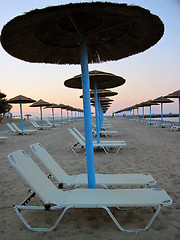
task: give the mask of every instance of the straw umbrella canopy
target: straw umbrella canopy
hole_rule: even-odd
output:
[[[161,105],[161,125],[163,125],[163,103],[170,103],[175,102],[171,100],[162,96],[160,97],[159,97],[153,100],[154,103],[160,103]]]
[[[112,90],[102,89],[97,89],[97,93],[99,97],[107,97],[114,96],[118,94],[118,92],[110,91]],[[94,98],[94,90],[90,90],[90,98]],[[83,95],[81,95],[80,98],[83,98]]]
[[[20,108],[21,122],[21,127],[22,133],[24,133],[23,120],[22,108],[22,104],[24,104],[36,102],[36,101],[28,97],[26,97],[22,95],[19,95],[15,97],[8,100],[8,103],[16,104],[20,104]]]
[[[163,97],[168,98],[180,98],[180,90],[178,90],[165,96]]]
[[[42,107],[49,106],[52,104],[41,99],[39,99],[39,100],[31,105],[29,106],[32,107],[40,107],[41,122],[41,126],[43,129],[43,122],[42,111]]]
[[[105,98],[99,97],[99,99],[100,103],[111,102],[115,101],[114,100],[107,98],[103,97]],[[91,102],[94,103],[95,103],[95,99],[93,98],[91,98]]]
[[[160,19],[155,15],[151,14],[149,10],[144,9],[138,6],[129,6],[126,4],[121,4],[96,2],[90,3],[83,3],[62,5],[49,7],[42,9],[37,9],[15,18],[5,25],[2,31],[1,38],[2,45],[7,52],[13,56],[29,62],[42,62],[60,64],[80,64],[79,51],[79,41],[81,35],[88,38],[89,55],[88,60],[89,63],[94,63],[112,60],[118,60],[144,51],[157,43],[164,33],[164,26]]]
[[[163,97],[167,98],[178,98],[179,100],[179,127],[180,125],[180,90],[178,90],[174,92],[169,94],[166,96]]]
[[[92,131],[91,112],[89,90],[89,84],[88,63],[95,63],[112,60],[118,60],[144,51],[156,44],[164,34],[164,26],[161,20],[157,16],[152,14],[147,10],[137,6],[129,6],[126,4],[121,4],[101,2],[92,2],[90,3],[81,3],[71,4],[49,7],[42,9],[37,9],[15,18],[5,25],[1,34],[1,42],[3,47],[8,53],[17,58],[30,62],[64,64],[81,64],[82,74],[83,95],[86,95],[86,100],[83,99],[84,113],[85,139],[88,139],[88,144],[86,140],[86,156],[88,176],[88,186],[95,189],[95,176]]]
[[[106,97],[115,96],[119,93],[118,92],[110,91],[112,90],[102,89],[98,89],[97,92],[98,96],[101,97]],[[94,92],[92,89],[90,92],[90,97],[94,97]]]
[[[104,72],[100,71],[94,70],[89,72],[90,82],[90,89],[94,89],[94,94],[95,92],[95,87],[98,89],[102,89],[118,87],[124,84],[125,83],[125,79],[119,76],[109,73]],[[81,81],[82,77],[82,74],[79,74],[65,81],[64,84],[66,87],[82,89],[82,85]]]
[[[28,121],[29,119],[29,117],[33,115],[30,114],[25,114],[24,116],[28,117],[27,118]]]
[[[0,93],[0,99],[3,98],[7,97],[5,96],[7,95],[1,92]]]

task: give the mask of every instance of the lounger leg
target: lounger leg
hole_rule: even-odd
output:
[[[109,153],[106,148],[102,146],[102,147],[106,154],[110,154]],[[115,155],[120,151],[121,147],[120,145],[117,149],[118,150],[114,153]]]
[[[109,208],[105,206],[101,206],[101,208],[105,209],[115,224],[120,231],[131,232],[140,232],[148,230],[154,221],[160,211],[162,207],[161,203],[156,210],[154,214],[147,225],[146,224],[145,228],[141,229],[124,229],[119,223],[112,213]]]
[[[75,155],[85,155],[86,151],[83,152],[85,153],[81,154],[76,152],[75,149],[83,150],[86,150],[84,148],[80,147],[78,147],[79,143],[75,143],[72,147],[71,145],[71,150],[73,151]]]
[[[45,210],[45,208],[40,206],[36,207],[38,206],[30,206],[26,207],[22,206],[14,206],[13,208],[16,213],[22,221],[27,228],[32,231],[45,232],[49,232],[55,229],[58,224],[61,220],[65,213],[70,207],[71,209],[71,206],[66,207],[60,215],[53,226],[49,228],[34,228],[30,226],[26,220],[22,215],[20,211],[21,210],[25,209],[28,210],[26,209],[33,210]],[[56,207],[52,207],[51,210],[60,210],[63,208],[59,206],[54,206]]]

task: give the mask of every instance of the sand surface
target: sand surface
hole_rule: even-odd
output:
[[[37,159],[30,151],[29,146],[34,143],[38,142],[42,144],[52,156],[68,174],[77,174],[86,172],[86,165],[85,156],[77,156],[71,151],[70,147],[75,141],[69,133],[67,128],[75,126],[83,133],[83,122],[81,121],[57,128],[44,131],[39,131],[35,134],[27,136],[8,135],[6,130],[0,132],[0,136],[8,136],[8,138],[4,143],[0,143],[0,229],[0,238],[4,240],[18,240],[65,239],[70,240],[99,239],[108,240],[112,239],[131,240],[137,239],[156,240],[169,240],[180,239],[180,139],[180,132],[175,132],[140,123],[110,118],[110,122],[120,133],[113,139],[125,140],[127,146],[121,149],[117,155],[106,155],[103,151],[95,152],[95,165],[96,173],[150,173],[156,179],[157,183],[156,187],[164,188],[173,200],[173,205],[162,209],[149,231],[138,233],[130,233],[120,232],[104,210],[97,209],[93,210],[89,209],[72,209],[67,212],[60,223],[55,230],[49,233],[33,232],[27,229],[12,209],[13,204],[19,204],[25,199],[29,188],[7,159],[7,155],[12,152],[20,149],[24,150],[40,165]],[[113,209],[112,211],[120,222],[124,227],[134,228],[144,226],[152,215],[152,209],[139,209],[123,212]],[[39,226],[48,226],[55,221],[59,215],[58,212],[41,212],[25,211],[24,215],[32,225]]]

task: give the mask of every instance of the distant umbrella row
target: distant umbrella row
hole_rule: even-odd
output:
[[[51,108],[52,110],[53,127],[54,125],[55,127],[54,118],[54,108],[60,108],[61,110],[61,123],[63,123],[63,116],[62,109],[66,109],[67,111],[67,118],[69,121],[69,117],[68,113],[69,109],[71,112],[74,111],[76,116],[76,112],[81,113],[79,112],[83,112],[83,110],[79,108],[75,108],[71,106],[62,104],[56,104],[47,102],[41,99],[37,101],[34,100],[28,97],[26,97],[22,95],[19,95],[15,97],[8,100],[7,102],[9,103],[16,104],[20,104],[21,123],[21,125],[22,132],[24,131],[23,124],[23,123],[22,104],[26,104],[33,103],[30,107],[40,107],[41,123],[41,127],[43,127],[43,123],[42,110],[43,106],[45,108]]]
[[[138,110],[141,106],[142,108],[142,112],[143,120],[144,122],[144,107],[150,107],[150,125],[151,123],[151,106],[153,105],[157,105],[161,104],[161,124],[163,124],[163,104],[166,103],[170,103],[175,102],[168,98],[178,98],[179,100],[179,127],[180,125],[180,90],[178,90],[165,96],[162,96],[157,98],[153,100],[150,99],[150,100],[137,104],[134,105],[117,111],[113,113],[113,115],[116,114],[125,112],[129,111],[131,115],[131,111],[133,110],[133,117],[134,115],[134,110],[137,109],[137,119],[138,117]]]

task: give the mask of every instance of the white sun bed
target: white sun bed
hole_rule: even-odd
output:
[[[30,200],[30,198],[26,199],[21,205],[15,205],[13,208],[27,228],[33,231],[42,231],[47,232],[51,231],[56,228],[56,227],[61,220],[67,210],[71,208],[87,208],[98,209],[100,208],[106,210],[109,215],[119,230],[124,231],[131,232],[135,232],[144,231],[148,230],[163,206],[168,206],[172,204],[172,200],[168,194],[164,190],[159,188],[123,189],[76,189],[68,191],[64,191],[57,189],[55,185],[46,176],[41,170],[29,156],[26,152],[19,150],[8,155],[9,160],[26,182],[43,203],[45,205],[37,206],[27,206],[27,204]],[[152,207],[156,209],[154,214],[146,226],[146,227],[139,229],[124,229],[119,223],[110,210],[110,208],[115,208],[120,208]],[[46,210],[46,213],[51,210],[62,210],[59,217],[53,226],[49,228],[45,228],[31,227],[22,214],[22,210]]]
[[[15,123],[11,123],[11,124],[18,133],[20,134],[27,135],[25,134],[29,135],[37,132],[37,130],[29,129],[23,130],[23,133],[22,131]]]
[[[15,128],[9,123],[6,123],[7,126],[9,130],[8,131],[8,135],[9,133],[14,134],[19,134],[19,132],[17,132]]]
[[[83,174],[75,175],[72,176],[67,174],[60,166],[52,157],[40,143],[35,143],[30,146],[31,151],[35,154],[48,171],[56,180],[61,188],[72,187],[86,186],[87,188],[88,183],[87,174]],[[95,175],[96,179],[96,185],[105,187],[110,186],[114,187],[115,186],[141,186],[145,187],[155,185],[156,183],[155,179],[149,174],[141,173],[137,174],[97,174]]]
[[[104,136],[108,138],[109,137],[114,137],[117,133],[118,135],[118,131],[116,130],[101,130],[100,132],[99,130],[100,136]],[[97,133],[97,131],[93,129],[92,130],[93,136],[96,137]]]
[[[43,124],[43,127],[39,125],[36,121],[32,120],[34,121],[31,121],[32,124],[36,129],[41,130],[47,130],[51,129],[51,127],[46,125],[44,126]]]
[[[0,142],[2,143],[9,137],[0,136]]]
[[[121,140],[100,140],[100,143],[107,144],[122,144],[123,146],[127,146],[126,145],[125,141]],[[85,138],[77,128],[73,127],[73,129],[84,142],[85,142]],[[93,141],[93,144],[96,144],[97,142],[98,141]]]
[[[53,123],[48,120],[46,120],[47,124],[51,127],[58,127],[59,126],[60,128],[61,125],[60,124],[56,124],[53,126]]]
[[[116,155],[118,153],[122,146],[126,146],[126,145],[125,141],[102,141],[99,143],[98,143],[94,141],[93,143],[93,147],[94,149],[98,149],[102,148],[106,154],[113,153]],[[68,129],[68,130],[76,140],[77,142],[73,145],[71,147],[72,151],[77,155],[80,155],[81,150],[83,150],[83,156],[85,153],[85,143],[84,139],[79,136],[74,130],[70,129]],[[115,150],[115,151],[112,150],[116,149]]]

